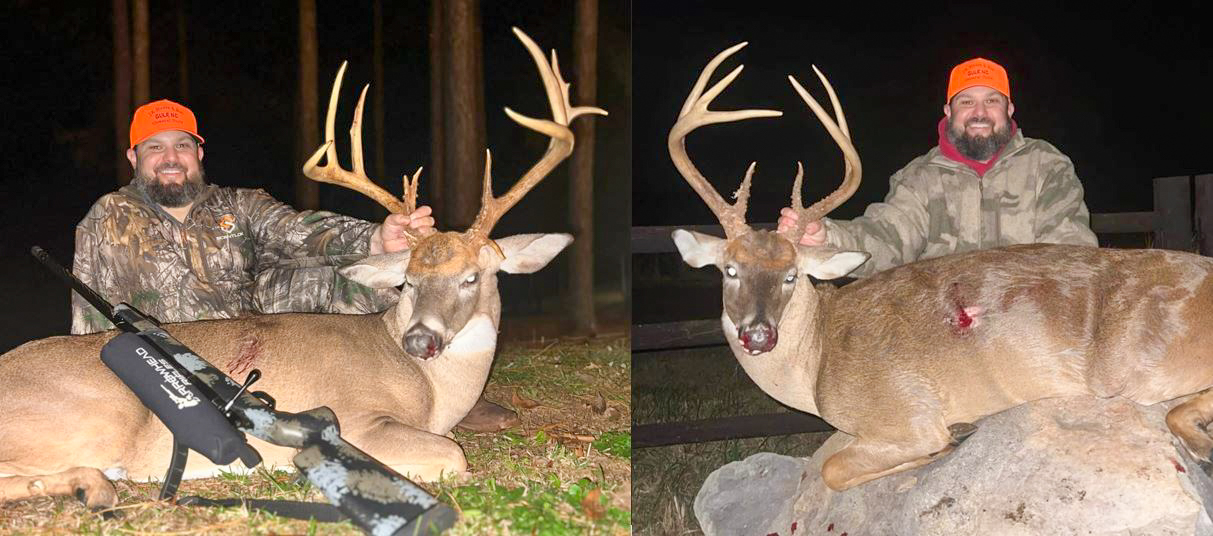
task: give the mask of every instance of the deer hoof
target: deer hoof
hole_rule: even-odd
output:
[[[970,423],[956,423],[948,426],[948,429],[952,437],[951,444],[953,446],[958,446],[977,430],[976,426]]]
[[[521,422],[516,412],[480,398],[467,416],[456,425],[462,429],[477,432],[496,432],[516,426]]]
[[[112,509],[117,503],[116,491],[106,481],[106,485],[97,487],[81,486],[74,489],[74,496],[90,510],[95,513],[100,513],[104,519],[114,519],[115,513]]]
[[[1201,459],[1202,460],[1197,460],[1197,465],[1204,474],[1209,477],[1213,479],[1213,465],[1210,461]]]

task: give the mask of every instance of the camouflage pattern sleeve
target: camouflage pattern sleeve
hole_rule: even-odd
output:
[[[890,181],[890,191],[883,202],[873,203],[866,208],[864,215],[849,221],[823,218],[829,245],[848,250],[864,251],[871,254],[871,258],[849,275],[853,277],[865,277],[892,267],[917,260],[924,247],[930,219],[926,192],[921,192],[915,187],[913,178],[904,169],[894,174]]]
[[[1090,227],[1090,214],[1084,202],[1084,189],[1076,174],[1073,163],[1058,151],[1059,158],[1049,164],[1049,169],[1039,184],[1040,189],[1036,197],[1035,233],[1037,242],[1094,246],[1098,246],[1098,239]]]
[[[376,224],[326,211],[312,210],[298,211],[286,204],[276,200],[262,190],[242,190],[240,192],[239,206],[255,238],[258,255],[258,264],[262,266],[275,265],[279,259],[356,254],[366,254],[369,250],[370,237],[379,228]]]
[[[98,271],[103,269],[98,247],[98,230],[96,226],[100,220],[95,216],[99,206],[95,205],[78,225],[75,232],[75,248],[72,271],[82,282],[105,296],[104,289],[97,289]],[[71,334],[84,334],[113,329],[113,324],[102,316],[94,307],[76,293],[69,291],[71,298]]]
[[[348,280],[336,272],[336,267],[353,262],[368,254],[371,236],[380,225],[326,211],[298,211],[274,199],[261,190],[241,190],[240,206],[255,237],[256,264],[253,300],[253,308],[262,313],[295,312],[315,312],[361,314],[383,311],[398,302],[399,294],[394,288],[371,289]]]

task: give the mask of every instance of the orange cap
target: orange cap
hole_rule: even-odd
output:
[[[1011,97],[1008,77],[1004,68],[996,63],[982,58],[974,58],[958,65],[952,69],[947,92],[947,102],[951,100],[957,93],[973,86],[988,86],[1002,93],[1009,99]]]
[[[141,106],[135,111],[130,128],[130,147],[134,148],[137,144],[160,132],[168,130],[177,130],[186,132],[194,136],[200,144],[205,141],[198,133],[197,122],[193,112],[183,105],[167,100],[158,100]]]

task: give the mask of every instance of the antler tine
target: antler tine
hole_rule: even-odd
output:
[[[325,133],[326,137],[325,143],[310,157],[303,167],[303,174],[316,181],[339,185],[359,192],[371,198],[393,213],[410,213],[404,203],[372,181],[365,173],[361,135],[361,125],[366,94],[369,85],[363,89],[356,108],[350,131],[353,172],[340,167],[336,154],[334,125],[339,93],[347,63],[343,62],[334,81],[326,117]],[[326,164],[322,166],[317,165],[322,158],[326,158]]]
[[[349,134],[351,142],[351,156],[354,176],[366,177],[363,154],[362,136],[362,128],[361,128],[366,95],[369,88],[369,84],[365,84],[361,93],[355,109],[355,114],[350,127]]]
[[[569,101],[569,84],[564,81],[560,74],[555,51],[549,64],[537,44],[516,26],[513,31],[531,55],[539,72],[552,113],[552,120],[535,119],[518,113],[506,107],[504,111],[514,121],[522,126],[551,137],[551,141],[543,156],[503,196],[495,198],[492,193],[491,178],[491,158],[486,149],[486,158],[481,210],[466,233],[486,239],[498,220],[561,162],[571,154],[574,144],[574,136],[568,125],[572,119],[587,113],[607,115],[607,111],[594,107],[572,107]]]
[[[826,90],[831,102],[832,108],[834,111],[837,124],[841,132],[850,140],[849,129],[839,101],[832,86],[822,72],[814,65],[811,66]]]
[[[836,124],[819,104],[799,83],[792,75],[788,77],[793,87],[805,102],[810,107],[842,151],[845,162],[844,178],[841,185],[833,192],[806,209],[801,208],[800,197],[800,183],[803,170],[798,162],[798,172],[793,194],[794,209],[798,212],[798,228],[787,234],[794,239],[798,238],[803,229],[809,222],[818,220],[839,206],[852,196],[860,184],[862,172],[861,162],[850,138],[841,106],[832,87],[824,75],[814,66],[815,71],[829,94],[838,120]]]
[[[747,233],[750,229],[744,218],[748,199],[750,180],[755,167],[754,162],[750,165],[741,186],[734,194],[737,203],[731,205],[725,201],[692,162],[686,152],[685,139],[688,134],[703,125],[744,120],[759,117],[777,117],[783,114],[779,111],[758,109],[727,111],[711,111],[707,109],[712,100],[726,89],[741,72],[744,66],[740,65],[705,92],[704,89],[715,70],[725,59],[749,43],[742,42],[723,51],[714,57],[704,68],[683,105],[678,118],[668,135],[668,147],[672,161],[680,173],[714,213],[724,229],[727,237],[732,238]]]
[[[791,200],[790,207],[800,216],[804,211],[802,199],[802,188],[803,168],[802,163],[797,161],[797,172],[791,192]],[[805,226],[812,220],[798,219],[796,225],[792,228],[778,233],[794,242],[798,242],[800,237],[803,235]]]
[[[409,175],[405,174],[402,179],[404,195],[404,204],[406,213],[410,214],[416,210],[420,177],[423,167],[419,167],[414,174],[410,181]]]

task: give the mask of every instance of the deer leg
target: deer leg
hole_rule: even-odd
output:
[[[827,459],[822,468],[822,478],[826,485],[837,491],[842,491],[863,483],[891,474],[923,466],[948,454],[955,448],[951,435],[944,431],[933,439],[920,438],[916,443],[895,443],[858,438],[853,442]]]
[[[459,445],[452,439],[408,426],[393,419],[383,419],[364,431],[349,438],[350,442],[401,474],[424,481],[436,481],[443,476],[460,475],[466,472],[467,462]]]
[[[1166,416],[1167,425],[1174,435],[1178,437],[1186,448],[1194,455],[1203,471],[1213,477],[1213,463],[1210,463],[1213,458],[1213,439],[1205,427],[1213,420],[1213,390],[1206,390],[1195,397],[1171,409]]]
[[[0,503],[26,499],[42,496],[55,496],[74,495],[93,511],[103,510],[113,507],[117,502],[117,494],[114,487],[101,471],[94,468],[78,467],[56,474],[41,476],[13,476],[0,478]]]
[[[976,426],[970,423],[956,423],[948,426],[948,430],[951,436],[951,440],[950,444],[954,447],[959,445],[974,433],[976,432],[977,428]]]

